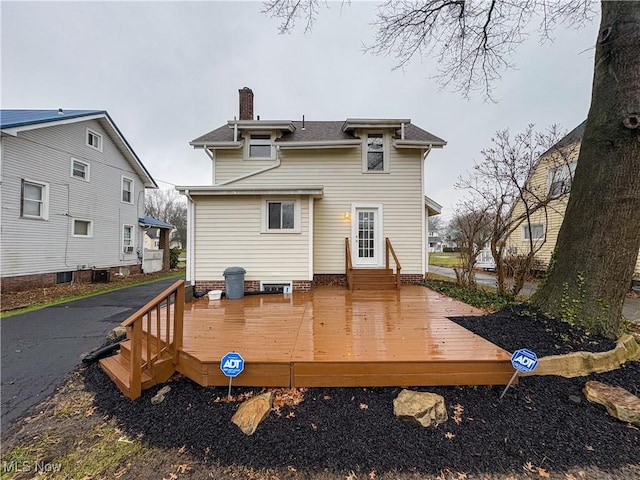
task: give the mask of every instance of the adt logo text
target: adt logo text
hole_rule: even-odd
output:
[[[244,359],[239,353],[235,352],[230,352],[223,356],[220,363],[220,367],[222,371],[226,376],[230,377],[234,377],[238,375],[243,371],[244,367]]]
[[[511,362],[514,368],[519,371],[525,373],[533,371],[537,367],[538,363],[537,355],[533,352],[527,349],[521,349],[514,352],[511,358]]]

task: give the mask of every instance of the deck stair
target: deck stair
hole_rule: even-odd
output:
[[[119,354],[99,360],[100,366],[128,398],[137,399],[143,390],[167,381],[176,370],[183,339],[184,305],[184,281],[180,280],[160,294],[122,323],[127,328],[128,340],[121,342]]]
[[[354,268],[353,266],[350,242],[348,236],[345,240],[345,269],[347,280],[347,286],[349,290],[400,290],[401,284],[401,267],[400,263],[389,238],[385,238],[385,264],[384,268]],[[389,262],[393,259],[393,265]],[[393,267],[395,263],[395,273]]]
[[[380,268],[371,269],[369,268],[361,268],[357,269],[353,269],[351,273],[352,274],[353,290],[396,290],[396,280],[395,275],[392,269]]]

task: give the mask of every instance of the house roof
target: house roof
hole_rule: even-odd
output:
[[[139,158],[106,110],[22,110],[4,109],[0,111],[0,127],[2,134],[17,136],[19,132],[43,127],[96,119],[106,131],[119,149],[132,166],[147,188],[158,188],[157,184]]]
[[[286,131],[281,137],[276,140],[276,144],[283,146],[295,146],[296,144],[317,143],[329,144],[333,142],[340,144],[351,141],[355,144],[359,143],[360,138],[353,133],[353,129],[344,129],[345,121],[292,121],[291,124],[295,127],[293,131]],[[233,146],[239,146],[234,140],[234,121],[228,123],[189,142],[192,146],[197,147],[217,146],[229,148]],[[405,142],[416,142],[441,146],[447,144],[444,140],[408,122],[405,126]],[[400,140],[401,136],[400,129],[395,129],[394,139]],[[269,130],[269,126],[272,122],[264,121],[265,130]],[[384,127],[383,120],[379,120],[380,129]],[[262,121],[258,120],[252,123],[259,126]],[[390,127],[394,128],[397,126],[394,122]],[[370,123],[375,120],[366,120]],[[240,123],[238,128],[242,130]],[[353,123],[354,119],[349,119]],[[252,126],[253,131],[256,128]]]
[[[58,121],[97,115],[106,114],[106,111],[94,110],[1,110],[0,113],[0,127],[3,129]]]
[[[427,209],[428,215],[428,216],[432,216],[440,214],[442,210],[442,206],[429,197],[425,195],[424,197],[425,203],[425,208]]]
[[[163,221],[154,218],[152,217],[147,216],[139,218],[139,225],[143,227],[159,228],[166,229],[172,229],[173,225]]]

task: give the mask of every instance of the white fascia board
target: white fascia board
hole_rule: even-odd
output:
[[[229,128],[233,128],[237,125],[238,129],[245,130],[261,131],[268,130],[286,130],[292,133],[296,128],[292,121],[284,120],[230,120],[227,122]]]
[[[276,145],[283,149],[310,149],[345,148],[353,148],[362,144],[362,140],[358,139],[352,140],[326,141],[287,142],[276,142]]]
[[[432,211],[435,213],[428,215],[430,216],[440,214],[442,210],[442,206],[427,196],[425,194],[424,198],[425,202],[425,207],[426,207],[428,211]]]
[[[188,191],[191,196],[198,196],[202,195],[211,196],[211,195],[220,196],[253,195],[311,195],[317,198],[323,195],[324,186],[306,186],[287,185],[285,186],[263,186],[265,187],[255,186],[238,187],[224,186],[219,187],[211,186],[176,186],[175,188],[181,193]]]
[[[42,128],[79,122],[103,118],[106,116],[102,113],[93,115],[81,116],[73,118],[62,118],[59,120],[35,123],[21,126],[6,128],[2,128],[2,133],[15,137],[19,132]]]
[[[411,119],[369,119],[351,118],[347,118],[344,123],[342,129],[344,131],[360,128],[364,129],[399,128],[404,124],[411,124]]]
[[[445,146],[446,142],[417,141],[413,140],[405,140],[393,139],[393,146],[396,148],[420,148],[422,149],[426,147],[441,148]]]
[[[235,149],[242,148],[244,142],[237,142],[229,141],[227,142],[190,142],[189,144],[195,148],[202,148],[202,149],[206,148],[211,150],[220,149]]]

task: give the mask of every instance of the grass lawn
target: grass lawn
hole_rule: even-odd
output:
[[[460,254],[456,252],[448,253],[429,253],[429,264],[431,265],[445,267],[454,267],[460,265],[461,261]]]

